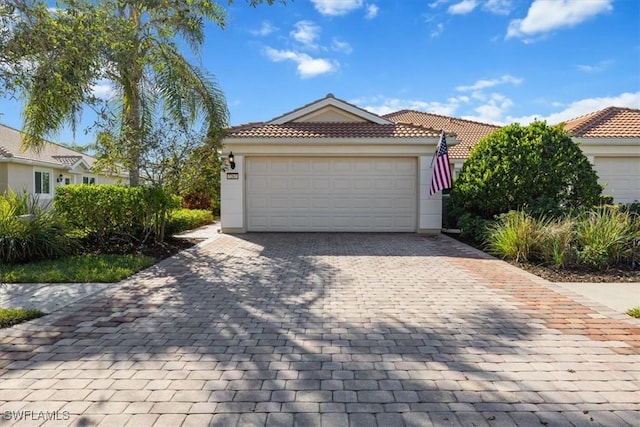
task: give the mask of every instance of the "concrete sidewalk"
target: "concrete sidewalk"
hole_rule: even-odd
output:
[[[622,283],[581,283],[553,283],[557,286],[571,291],[589,300],[603,305],[610,308],[619,313],[624,313],[631,308],[640,306],[640,282]]]

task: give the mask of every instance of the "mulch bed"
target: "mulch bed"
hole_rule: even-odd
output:
[[[521,263],[511,262],[513,265],[552,282],[582,282],[605,283],[640,282],[640,270],[632,270],[627,266],[620,266],[616,268],[612,268],[602,271],[597,271],[589,269],[581,269],[577,268],[569,269],[558,269],[548,266],[537,265],[530,263]]]

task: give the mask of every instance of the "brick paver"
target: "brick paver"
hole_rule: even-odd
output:
[[[222,235],[207,245],[197,247],[54,314],[0,332],[0,425],[273,426],[587,425],[636,426],[640,420],[640,323],[581,304],[545,281],[445,237],[427,237],[408,234],[274,234]]]

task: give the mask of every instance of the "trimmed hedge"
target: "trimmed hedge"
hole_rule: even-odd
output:
[[[172,211],[167,222],[166,231],[166,235],[173,235],[183,231],[190,230],[205,225],[213,223],[215,219],[211,211],[199,209],[178,209],[173,211]]]
[[[150,238],[160,241],[164,240],[164,232],[167,218],[171,210],[177,208],[180,204],[180,199],[176,196],[171,195],[160,187],[109,185],[70,185],[57,188],[54,203],[56,211],[66,218],[72,226],[86,233],[87,237],[95,240],[100,244],[106,244],[111,241],[128,242],[143,242]]]

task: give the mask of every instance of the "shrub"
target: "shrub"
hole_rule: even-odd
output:
[[[213,215],[210,211],[206,210],[179,209],[172,211],[167,222],[166,232],[168,236],[179,233],[183,231],[193,229],[204,225],[213,223],[215,219]]]
[[[630,259],[633,250],[634,240],[640,237],[638,220],[626,211],[605,207],[601,207],[579,218],[576,224],[576,238],[578,263],[587,266],[602,269]]]
[[[188,209],[194,209],[207,210],[211,209],[212,204],[211,201],[211,196],[203,193],[192,192],[184,195],[182,199],[182,207]]]
[[[535,257],[547,264],[551,264],[558,268],[563,268],[573,263],[575,258],[575,252],[572,245],[574,236],[574,232],[575,222],[570,216],[562,219],[551,220],[538,226],[540,234],[537,245]]]
[[[527,126],[514,124],[501,128],[481,140],[473,149],[469,157],[465,162],[452,190],[452,203],[467,213],[487,219],[491,219],[496,215],[528,207],[537,213],[553,214],[558,208],[581,206],[593,206],[598,203],[602,188],[597,182],[597,176],[588,160],[578,146],[560,126],[549,126],[543,122],[537,121]]]
[[[78,246],[77,241],[72,238],[69,233],[69,228],[63,219],[47,206],[40,206],[37,197],[25,194],[19,195],[11,192],[0,196],[0,262],[10,264],[22,263],[30,261],[45,259],[54,259],[72,253]]]
[[[540,223],[523,211],[511,211],[507,213],[500,215],[497,222],[488,227],[486,243],[488,251],[493,254],[518,261],[529,261],[532,254],[539,245],[540,227]]]
[[[168,215],[171,210],[179,206],[179,198],[172,196],[160,187],[132,187],[116,185],[69,185],[57,188],[54,203],[56,210],[65,216],[71,224],[86,233],[87,237],[104,246],[114,241],[129,243],[144,242],[151,237],[160,242],[164,239],[164,231]]]
[[[466,240],[469,240],[477,244],[485,241],[488,227],[494,222],[467,213],[459,216],[457,221],[458,227],[461,231],[460,237]]]

